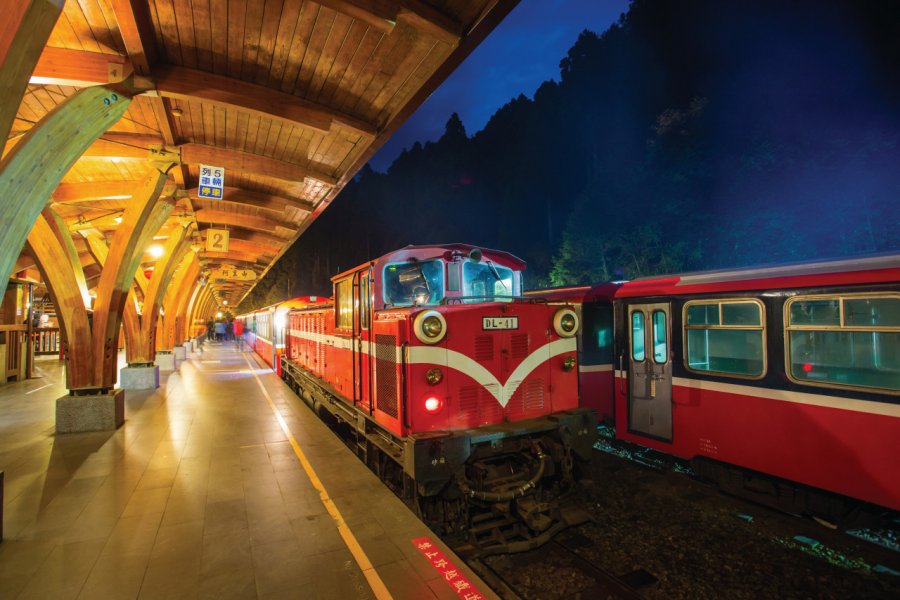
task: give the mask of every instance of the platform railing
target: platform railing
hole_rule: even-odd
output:
[[[59,354],[61,350],[60,336],[60,332],[59,328],[41,328],[33,331],[32,334],[35,355],[50,355]]]

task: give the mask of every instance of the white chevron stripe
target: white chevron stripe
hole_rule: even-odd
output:
[[[470,357],[456,351],[430,346],[414,346],[409,348],[408,363],[413,364],[426,364],[445,365],[467,375],[480,384],[495,397],[501,406],[505,407],[520,385],[531,372],[544,362],[558,355],[576,350],[576,342],[574,338],[555,340],[537,349],[522,361],[510,375],[506,383],[502,384],[490,371]]]

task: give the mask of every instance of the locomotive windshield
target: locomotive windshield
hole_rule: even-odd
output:
[[[425,261],[411,260],[406,262],[390,263],[384,267],[383,276],[384,304],[393,306],[434,305],[439,304],[444,297],[443,260],[429,260]]]
[[[478,262],[466,261],[463,265],[463,296],[467,297],[466,302],[501,301],[510,301],[514,295],[514,273],[511,269],[493,264],[489,261]]]

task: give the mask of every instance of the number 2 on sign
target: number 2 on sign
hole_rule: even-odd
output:
[[[207,252],[217,252],[221,253],[228,252],[229,240],[229,230],[207,229],[206,248]]]

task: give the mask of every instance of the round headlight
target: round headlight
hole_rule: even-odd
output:
[[[434,344],[442,340],[446,333],[446,321],[443,315],[435,310],[427,310],[416,316],[413,325],[414,332],[418,340],[426,344]]]
[[[562,308],[555,313],[553,320],[553,327],[557,334],[562,337],[571,337],[575,335],[577,331],[579,323],[577,315],[572,309],[566,308]]]

